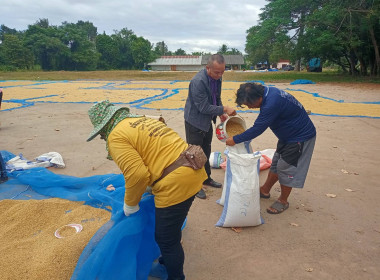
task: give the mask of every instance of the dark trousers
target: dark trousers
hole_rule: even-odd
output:
[[[187,122],[185,121],[186,142],[189,144],[197,145],[201,146],[205,154],[208,159],[210,158],[211,150],[211,146],[213,134],[213,127],[211,123],[210,128],[208,132],[203,131],[193,126]],[[208,178],[210,178],[211,172],[210,164],[208,160],[207,160],[205,164],[205,168]]]
[[[181,280],[186,279],[183,272],[184,258],[185,260],[184,253],[181,243],[182,232],[181,229],[195,196],[193,196],[188,199],[178,204],[168,207],[155,209],[155,239],[161,251],[161,260],[167,269],[168,275],[168,280]]]
[[[8,180],[6,169],[6,165],[0,152],[0,183],[4,182]]]

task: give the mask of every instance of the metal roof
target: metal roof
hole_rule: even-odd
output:
[[[206,65],[209,57],[211,56],[209,55],[204,55],[200,56],[163,56],[148,64],[149,65]],[[223,55],[225,60],[226,65],[240,65],[244,64],[244,59],[243,55]]]
[[[154,62],[149,63],[148,65],[201,65],[202,57],[200,56],[162,56],[154,61]]]
[[[243,55],[223,55],[223,56],[225,60],[225,64],[228,65],[240,65],[244,64],[244,59]],[[210,56],[211,55],[203,55],[202,58],[202,64],[206,65]]]

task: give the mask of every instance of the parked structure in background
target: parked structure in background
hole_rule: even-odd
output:
[[[260,62],[255,65],[255,69],[258,70],[265,70],[269,68],[270,68],[267,61],[263,62]]]
[[[289,65],[290,65],[290,60],[288,60],[280,59],[278,62],[273,64],[272,67],[272,68],[276,68],[280,70]]]
[[[322,72],[322,66],[321,59],[319,58],[313,58],[309,60],[307,64],[307,71],[310,72]]]
[[[276,69],[281,70],[287,71],[294,70],[294,67],[290,65],[290,60],[281,59],[277,62],[269,65],[267,61],[264,62],[260,62],[255,65],[255,69],[258,70],[265,70],[272,71],[269,69],[278,70]]]
[[[227,70],[241,70],[242,65],[244,65],[245,64],[243,55],[223,55],[224,59],[225,59],[226,69]],[[203,55],[202,58],[202,65],[204,66],[207,64],[208,60],[211,55]]]
[[[293,71],[295,69],[294,66],[291,65],[287,65],[283,67],[282,70],[285,71]]]
[[[162,56],[154,61],[147,65],[154,71],[199,71],[205,68],[207,62],[210,55],[203,55],[199,56]],[[226,70],[241,70],[242,65],[244,65],[244,59],[243,55],[223,55],[225,60]]]

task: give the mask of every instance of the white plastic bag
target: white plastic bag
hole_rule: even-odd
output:
[[[36,158],[37,161],[47,161],[51,163],[51,166],[59,168],[65,168],[65,164],[62,157],[59,153],[55,152],[49,152],[44,154],[43,154]]]
[[[22,154],[13,158],[6,162],[6,169],[10,172],[16,170],[18,171],[23,170],[29,169],[37,167],[51,167],[64,168],[65,166],[62,156],[59,153],[55,152],[50,152],[41,155],[33,160],[35,161],[30,161],[25,158],[24,158]]]
[[[220,165],[222,162],[223,161],[222,156],[220,152],[212,152],[210,155],[209,160],[210,166],[211,168],[215,168],[217,169],[221,168]]]
[[[235,227],[256,226],[263,223],[260,213],[259,173],[261,152],[250,153],[250,148],[248,144],[244,147],[236,145],[232,147],[227,147],[225,152],[227,159],[227,166],[225,176],[224,186],[221,199],[216,202],[224,206],[222,214],[216,226],[227,227]]]

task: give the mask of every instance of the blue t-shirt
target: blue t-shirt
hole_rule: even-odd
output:
[[[313,138],[316,134],[316,130],[312,122],[304,108],[300,102],[290,94],[275,87],[265,87],[265,91],[260,109],[260,112],[253,126],[243,133],[233,137],[235,144],[253,139],[260,135],[269,127],[281,142],[287,143],[298,142],[303,142]]]

